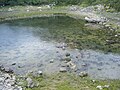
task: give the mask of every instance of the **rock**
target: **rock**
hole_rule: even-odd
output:
[[[33,88],[35,86],[32,79],[29,77],[26,79],[27,83],[27,87],[29,88]]]
[[[65,50],[65,47],[62,47],[62,50]]]
[[[117,33],[115,36],[116,37],[118,37]]]
[[[4,72],[8,73],[12,73],[11,74],[15,72],[11,69],[9,68],[4,70],[6,71]]]
[[[88,73],[84,71],[82,72],[80,72],[79,75],[81,77],[87,77],[88,75]]]
[[[10,85],[8,86],[12,86],[15,85],[15,81],[13,80],[11,80],[11,79],[12,78],[5,80],[5,83]]]
[[[52,59],[51,58],[50,63],[53,63],[54,61],[54,59]]]
[[[76,65],[71,61],[66,64],[73,70],[76,70]]]
[[[10,79],[12,77],[7,73],[5,74],[4,75],[5,80],[6,79]]]
[[[103,70],[100,68],[98,68],[98,70]]]
[[[71,11],[76,11],[78,8],[77,7],[72,5],[70,8]]]
[[[70,56],[70,53],[66,53],[66,57]]]
[[[95,81],[97,80],[92,80],[93,83],[97,82]]]
[[[120,64],[117,65],[120,67]]]
[[[23,90],[21,86],[18,86],[13,89],[15,90]]]
[[[101,17],[91,16],[93,17],[85,17],[85,20],[90,23],[100,23],[101,22],[102,23],[106,21],[108,19]]]
[[[111,86],[109,85],[104,85],[103,88],[109,88]]]
[[[67,72],[67,71],[66,67],[61,67],[60,70],[60,72]]]
[[[3,65],[0,66],[0,71],[5,71],[5,69]]]
[[[96,87],[97,89],[102,90],[103,89],[102,86],[100,86],[100,85]]]
[[[38,71],[38,74],[41,75],[44,73],[42,71]]]
[[[64,60],[68,62],[71,61],[71,58],[65,58]]]
[[[84,67],[88,65],[84,63],[81,65],[84,66]]]
[[[59,51],[56,51],[56,53],[59,53]]]
[[[111,26],[107,24],[107,25],[104,26],[108,28],[109,27],[111,27]]]
[[[14,65],[16,65],[16,63],[11,64]]]
[[[9,8],[8,11],[13,11],[13,9],[11,8]]]

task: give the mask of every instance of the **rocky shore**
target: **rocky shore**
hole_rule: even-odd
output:
[[[1,71],[0,72],[0,90],[23,90],[21,86],[17,85],[17,81],[16,77],[13,73],[12,71],[12,74],[10,70],[10,72],[5,72],[7,71],[3,70]],[[1,70],[3,68],[2,66]]]

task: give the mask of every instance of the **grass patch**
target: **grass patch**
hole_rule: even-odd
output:
[[[109,85],[109,88],[103,88],[103,90],[119,90],[120,88],[120,80],[95,80],[95,82],[91,81],[93,80],[88,77],[82,78],[76,75],[69,73],[57,73],[59,74],[46,75],[35,77],[31,75],[31,78],[34,80],[39,82],[39,86],[37,87],[31,88],[27,88],[24,90],[99,90],[95,88],[99,85],[103,87],[103,86],[108,85]]]

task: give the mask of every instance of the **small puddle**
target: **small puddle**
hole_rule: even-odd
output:
[[[106,54],[101,51],[101,52],[96,51],[89,48],[88,49],[84,47],[83,48],[83,50],[76,49],[72,49],[69,47],[65,47],[65,49],[61,48],[61,46],[65,46],[68,41],[68,44],[71,39],[71,42],[76,42],[75,40],[80,40],[80,38],[84,38],[81,36],[87,37],[86,31],[85,31],[83,26],[85,22],[83,21],[80,22],[71,18],[62,16],[60,17],[47,17],[31,19],[24,19],[20,20],[10,21],[3,23],[0,24],[0,65],[4,65],[5,68],[11,68],[17,74],[25,74],[29,72],[34,71],[41,70],[46,73],[50,73],[59,72],[60,66],[64,66],[65,62],[61,60],[66,57],[66,53],[70,53],[70,57],[77,68],[76,72],[77,74],[82,71],[84,71],[88,72],[91,77],[98,78],[103,79],[101,78],[116,79],[120,79],[120,55],[118,54],[114,54],[110,53]],[[87,32],[89,36],[92,33],[88,32]],[[93,37],[92,38],[96,37],[95,32]],[[50,63],[51,60],[54,60],[53,63]],[[92,46],[92,41],[90,43]],[[81,45],[82,47],[82,41],[81,43],[80,41]],[[73,38],[77,38],[74,40]],[[85,41],[88,43],[90,42]]]

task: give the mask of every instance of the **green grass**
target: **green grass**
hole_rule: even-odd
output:
[[[107,88],[103,88],[103,90],[119,90],[120,88],[120,80],[95,80],[95,82],[93,82],[91,81],[93,80],[88,77],[86,77],[82,78],[76,75],[68,73],[57,73],[59,74],[46,75],[35,77],[31,75],[30,77],[35,81],[39,82],[39,86],[37,87],[31,88],[27,88],[24,90],[99,90],[95,88],[99,85],[103,86],[106,85],[110,85],[110,87],[106,89]],[[24,85],[23,87],[25,87]]]

